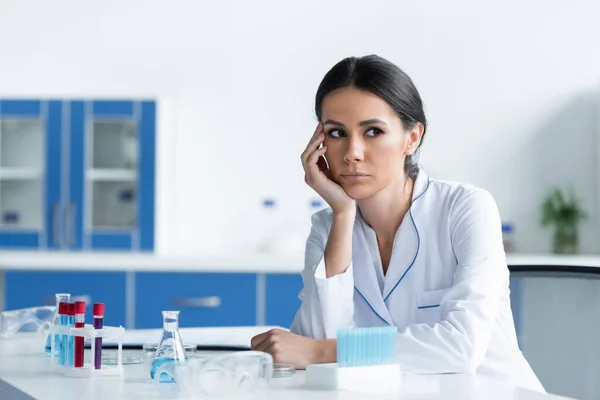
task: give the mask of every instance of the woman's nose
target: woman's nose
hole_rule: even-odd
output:
[[[364,160],[364,146],[361,139],[353,139],[351,136],[348,141],[348,145],[344,157],[344,161],[349,163],[354,162],[359,162]]]

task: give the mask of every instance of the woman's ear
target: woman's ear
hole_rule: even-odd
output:
[[[408,132],[409,136],[407,144],[405,150],[405,155],[411,155],[415,153],[419,146],[424,132],[424,127],[422,123],[418,123]]]

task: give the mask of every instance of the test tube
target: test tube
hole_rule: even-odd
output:
[[[67,341],[67,335],[63,334],[59,334],[57,343],[54,345],[58,344],[58,349],[56,349],[54,353],[58,355],[57,360],[57,365],[65,365],[66,362],[67,348],[68,339]],[[66,326],[68,317],[68,302],[60,302],[58,312],[59,316],[59,320],[58,322],[59,326]]]
[[[67,342],[67,356],[66,365],[72,367],[74,364],[74,337],[69,334]],[[75,303],[70,302],[68,306],[68,312],[67,325],[72,328],[75,326]]]
[[[94,329],[102,329],[103,327],[104,307],[104,303],[94,303],[93,307]],[[102,338],[98,336],[95,340],[95,346],[94,365],[95,369],[101,369],[102,344]]]
[[[84,336],[76,336],[74,342],[75,342],[74,357],[74,367],[78,368],[83,367],[84,361]],[[75,328],[83,328],[85,325],[85,313],[86,303],[83,301],[76,301],[75,304]]]

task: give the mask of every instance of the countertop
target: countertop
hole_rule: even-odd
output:
[[[40,335],[22,333],[10,339],[0,340],[0,398],[14,399],[65,400],[98,399],[122,400],[127,399],[188,399],[193,397],[180,392],[177,384],[165,384],[154,387],[149,379],[149,364],[125,365],[125,378],[109,377],[92,379],[66,377],[52,371],[49,359],[43,353],[44,338]],[[403,374],[401,392],[393,394],[380,394],[310,390],[305,387],[305,376],[303,371],[298,371],[293,378],[276,378],[272,379],[268,390],[251,398],[296,400],[305,399],[323,400],[366,399],[370,400],[385,399],[440,399],[525,400],[566,399],[563,397],[539,393],[513,387],[504,383],[477,377],[453,374],[437,375],[421,375]],[[234,398],[249,398],[243,394]],[[207,352],[200,355],[211,355],[215,352]],[[29,396],[18,396],[24,392]]]
[[[161,255],[150,253],[60,251],[0,251],[0,270],[39,270],[46,269],[53,270],[68,269],[114,271],[182,271],[231,272],[264,273],[300,273],[303,267],[303,254],[290,255],[282,254],[246,253],[221,255],[189,256]],[[600,255],[563,255],[541,254],[507,254],[507,261],[509,266],[546,266],[551,265],[600,268]]]

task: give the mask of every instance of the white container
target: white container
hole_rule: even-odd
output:
[[[307,366],[306,371],[306,386],[312,389],[321,390],[329,390],[334,391],[343,390],[367,393],[396,393],[400,391],[402,378],[399,364],[347,367],[339,367],[337,363],[328,363],[326,364],[312,364]]]
[[[55,340],[51,340],[51,362],[53,365],[54,371],[70,377],[91,378],[102,376],[115,376],[124,377],[124,373],[122,363],[122,347],[123,337],[125,330],[123,327],[115,327],[105,326],[101,329],[95,329],[91,324],[87,324],[82,328],[76,328],[68,326],[50,325],[50,334],[69,335],[76,337],[82,337],[91,340],[91,359],[81,367],[67,366],[58,364],[55,356]],[[102,365],[101,369],[95,369],[95,338],[103,338],[103,344],[105,339],[110,338],[112,343],[118,343],[117,365]]]

